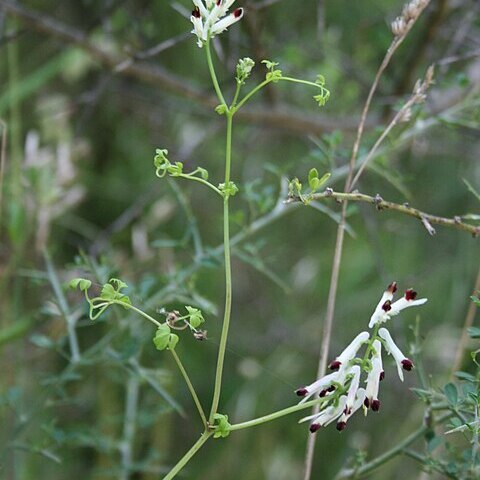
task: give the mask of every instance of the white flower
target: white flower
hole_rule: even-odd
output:
[[[340,366],[347,364],[349,361],[355,357],[357,352],[363,343],[364,343],[369,339],[370,335],[368,332],[364,331],[357,335],[354,339],[337,358],[328,365],[331,370],[336,370],[340,368]]]
[[[379,332],[379,336],[385,341],[385,346],[388,353],[392,355],[397,365],[397,370],[401,381],[404,381],[403,369],[409,371],[413,368],[413,362],[404,355],[394,342],[389,332],[386,328],[380,328]]]
[[[332,405],[323,410],[316,414],[305,417],[300,420],[299,423],[312,420],[310,427],[310,431],[313,433],[317,431],[321,426],[325,426],[329,424],[338,418],[343,414],[347,400],[347,396],[344,395],[339,398],[337,405]]]
[[[347,400],[345,408],[346,412],[350,412],[354,405],[357,393],[359,386],[361,370],[359,366],[355,364],[350,371],[353,375],[348,391],[347,396]]]
[[[367,382],[365,400],[365,407],[370,408],[374,411],[378,411],[380,407],[380,402],[378,399],[379,383],[383,378],[384,373],[381,355],[381,341],[375,340],[373,344],[375,351],[372,361],[372,368],[369,373],[367,378]]]
[[[227,29],[227,28],[241,19],[244,12],[243,8],[237,8],[227,15],[229,9],[235,0],[193,0],[195,7],[190,18],[194,27],[192,31],[197,37],[197,46],[202,47],[209,37],[211,38]]]
[[[422,305],[427,302],[426,298],[416,300],[417,292],[413,291],[413,289],[408,289],[403,297],[392,304],[393,296],[397,289],[396,282],[392,282],[387,288],[387,289],[383,294],[373,314],[372,315],[368,326],[370,328],[379,323],[383,323],[390,319],[391,317],[396,315],[405,308],[418,305]]]
[[[350,409],[345,408],[336,426],[337,430],[342,431],[346,426],[348,420],[364,403],[366,396],[366,391],[362,388],[358,388],[355,399],[354,403]]]

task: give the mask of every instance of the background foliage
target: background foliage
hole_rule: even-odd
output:
[[[95,478],[152,479],[169,469],[198,435],[192,402],[170,358],[154,351],[151,326],[119,309],[92,324],[80,297],[61,289],[71,277],[87,272],[99,285],[115,275],[131,285],[130,297],[153,315],[188,304],[202,307],[210,337],[203,343],[185,336],[178,347],[205,405],[210,401],[224,292],[221,253],[221,211],[208,189],[188,182],[158,181],[153,171],[154,148],[168,148],[172,158],[192,167],[202,165],[221,182],[224,122],[214,112],[207,68],[189,31],[190,1],[20,1],[31,17],[8,8],[13,2],[1,0],[0,114],[8,133],[1,222],[0,349],[2,372],[0,379],[0,471],[3,478]],[[313,79],[322,72],[333,95],[320,112],[308,90],[282,85],[267,90],[234,131],[234,178],[242,190],[233,200],[234,233],[243,239],[234,248],[234,309],[221,407],[238,422],[295,403],[293,389],[314,380],[339,209],[334,202],[308,206],[284,206],[286,177],[306,178],[309,168],[333,172],[330,185],[341,190],[358,117],[376,70],[392,38],[389,25],[403,6],[398,0],[327,1],[242,1],[247,16],[216,44],[221,85],[232,85],[237,58],[249,55],[257,62],[257,80],[264,74],[259,61],[267,57],[279,62],[283,71]],[[435,83],[425,107],[395,130],[357,187],[363,192],[445,216],[478,214],[479,159],[479,61],[480,25],[477,2],[438,0],[430,5],[383,78],[369,121],[364,149],[374,141],[385,122],[431,63],[437,62]],[[433,238],[416,219],[352,204],[338,295],[332,355],[365,325],[384,286],[396,279],[403,289],[414,285],[430,302],[422,308],[418,339],[427,386],[438,389],[448,382],[479,265],[479,243],[463,232],[439,227]],[[184,472],[190,478],[299,479],[307,431],[288,417],[208,445]],[[342,435],[332,428],[318,432],[316,476],[328,479],[364,454],[371,459],[422,424],[423,403],[406,387],[420,387],[420,380],[411,374],[404,385],[388,374],[379,414],[353,418]],[[370,478],[416,478],[420,464],[403,456]],[[415,313],[406,312],[395,324],[395,336],[405,346],[414,341]],[[441,447],[418,440],[416,451],[434,459]],[[41,14],[57,20],[66,31],[41,23]],[[71,358],[72,329],[78,338],[79,358]],[[464,369],[472,368],[466,355]]]

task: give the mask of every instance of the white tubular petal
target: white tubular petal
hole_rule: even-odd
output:
[[[402,364],[401,361],[407,358],[404,355],[394,342],[389,332],[386,328],[381,328],[378,333],[381,338],[385,340],[386,348],[389,354],[393,356],[397,365],[398,375],[403,383],[404,379]]]
[[[357,393],[359,385],[361,369],[357,364],[351,368],[351,372],[354,375],[351,381],[348,392],[347,396],[346,407],[348,411],[353,407]]]
[[[404,309],[409,307],[414,306],[422,305],[426,303],[428,299],[426,298],[415,300],[406,300],[404,296],[402,298],[391,304],[391,310],[387,313],[391,316],[394,316],[398,314]]]
[[[380,371],[383,371],[383,362],[381,352],[382,354],[382,345],[380,341],[379,340],[375,340],[373,343],[373,347],[375,351],[374,356],[375,359],[379,359],[378,360],[380,367]]]
[[[391,301],[393,298],[393,294],[396,289],[396,284],[397,283],[393,282],[382,295],[382,296],[373,313],[369,322],[368,327],[372,328],[375,324],[383,322],[386,320],[385,316],[386,312],[382,308],[386,301]]]
[[[202,0],[192,0],[194,5],[199,9],[201,16],[205,19],[208,17],[209,13]]]
[[[236,0],[223,0],[221,6],[222,12],[221,16],[227,15],[226,14],[231,6],[235,1]]]
[[[362,388],[357,389],[357,394],[355,402],[352,408],[352,414],[360,408],[363,404],[366,397],[366,390]]]
[[[380,380],[380,375],[383,369],[381,359],[381,357],[374,357],[372,361],[372,369],[369,373],[367,379],[366,396],[370,402],[374,400],[378,399],[379,384]]]
[[[192,15],[190,19],[194,27],[195,28],[191,31],[198,37],[199,40],[203,39],[203,34],[204,32],[202,19],[196,17]]]
[[[319,379],[310,385],[305,388],[307,395],[303,397],[300,403],[304,403],[312,396],[317,393],[318,393],[326,387],[330,386],[334,381],[338,381],[341,373],[340,371],[336,371]]]
[[[215,3],[215,5],[211,11],[206,19],[205,24],[205,28],[208,30],[220,19],[225,13],[222,8],[222,7]]]
[[[339,403],[337,407],[333,407],[333,410],[327,414],[324,415],[318,418],[318,423],[319,421],[320,425],[325,426],[329,424],[335,420],[340,416],[341,416],[345,408],[347,398],[344,394],[339,400]]]
[[[244,10],[242,9],[236,9],[230,14],[224,18],[215,23],[211,28],[211,34],[214,35],[221,33],[225,30],[230,26],[240,20],[243,16]]]
[[[368,332],[364,331],[357,335],[349,345],[345,349],[335,360],[341,363],[342,365],[347,363],[350,360],[354,358],[361,345],[369,339],[370,335]]]

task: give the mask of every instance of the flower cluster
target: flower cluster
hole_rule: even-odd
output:
[[[228,14],[229,9],[236,0],[193,0],[195,7],[190,18],[194,27],[192,31],[197,37],[197,43],[200,49],[207,40],[222,32],[242,18],[244,12],[243,8],[237,8]]]
[[[391,25],[392,33],[397,37],[402,37],[406,34],[413,24],[417,19],[424,8],[428,5],[430,0],[412,0],[405,5],[403,9],[402,14],[393,21]]]
[[[382,346],[395,360],[400,380],[404,380],[403,370],[410,371],[413,367],[413,362],[405,356],[392,339],[389,331],[382,325],[406,308],[424,304],[428,299],[416,299],[417,293],[411,289],[407,289],[403,297],[392,303],[397,287],[396,282],[392,282],[386,289],[372,315],[368,327],[373,329],[372,333],[365,331],[358,334],[339,356],[329,364],[329,368],[332,372],[319,379],[310,385],[296,390],[296,395],[303,397],[301,403],[313,396],[323,398],[322,406],[319,412],[304,418],[299,422],[310,421],[310,430],[313,434],[321,427],[336,421],[338,431],[343,430],[346,426],[348,419],[358,410],[362,407],[366,415],[369,409],[376,411],[380,410],[379,389],[379,384],[385,377],[382,358]],[[363,358],[359,358],[357,354],[363,345],[367,345]],[[366,373],[365,388],[360,387],[362,372]]]

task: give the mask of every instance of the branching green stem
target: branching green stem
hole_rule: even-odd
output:
[[[179,357],[174,349],[170,351],[184,379],[191,394],[200,416],[205,429],[206,430],[208,426],[206,416],[192,383]]]
[[[134,311],[159,327],[159,326],[163,325],[161,323],[146,313],[136,307],[132,305],[128,305],[123,302],[114,300],[110,303],[114,303],[122,306],[123,307]]]
[[[311,401],[295,405],[278,411],[252,420],[232,425],[230,429],[232,431],[244,429],[263,424],[277,419],[282,417],[311,407],[322,403],[327,400],[330,401],[332,397],[323,397],[323,398],[312,400]]]
[[[172,480],[182,469],[197,452],[203,445],[213,434],[213,432],[204,432],[197,441],[191,448],[180,460],[173,468],[164,478],[163,480]]]
[[[203,179],[192,175],[193,174],[181,174],[177,176],[183,178],[190,180],[193,180],[201,183],[205,185],[210,188],[218,194],[223,197],[223,195],[221,191],[216,187],[212,184],[206,180]]]

